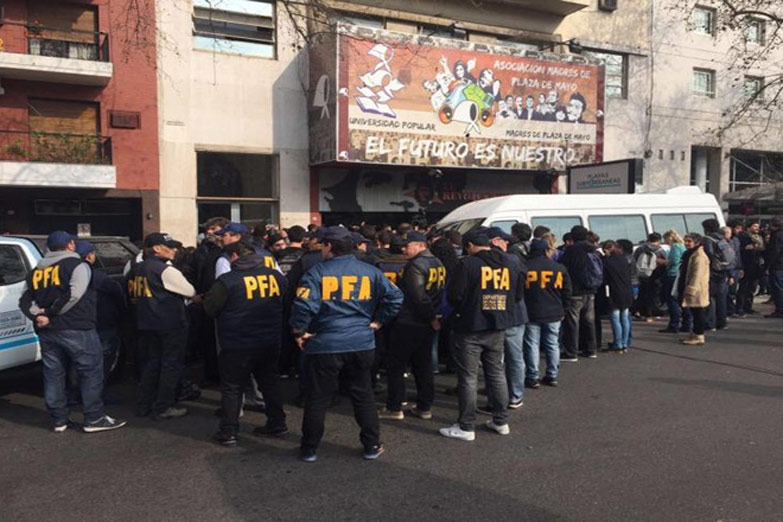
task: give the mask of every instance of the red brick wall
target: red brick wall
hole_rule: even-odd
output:
[[[117,189],[157,190],[159,186],[158,129],[157,122],[157,87],[155,41],[155,22],[154,1],[130,2],[126,0],[94,0],[75,2],[98,6],[99,30],[109,34],[111,61],[113,65],[113,76],[107,87],[90,87],[42,82],[31,82],[2,79],[6,94],[0,96],[0,129],[27,130],[27,98],[43,98],[98,102],[100,106],[100,133],[112,138],[113,163],[117,168]],[[24,26],[4,24],[0,29],[4,52],[28,52]],[[109,114],[111,110],[141,112],[141,130],[115,129],[109,127]],[[25,24],[27,20],[25,0],[4,0],[5,20]],[[142,14],[146,23],[146,34],[137,34],[128,27],[128,20],[136,18],[136,13],[128,13],[128,3],[144,7],[149,11]]]

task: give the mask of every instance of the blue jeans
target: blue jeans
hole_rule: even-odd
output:
[[[728,287],[728,282],[727,278],[722,276],[716,277],[711,275],[709,284],[710,300],[710,304],[707,310],[707,329],[721,328],[725,327],[727,323]]]
[[[770,271],[768,280],[769,290],[774,303],[775,308],[774,313],[779,315],[783,315],[783,270],[773,270],[775,271]]]
[[[505,360],[505,371],[509,397],[509,401],[517,401],[522,399],[524,391],[525,369],[525,363],[523,345],[526,325],[519,326],[510,328],[505,331],[504,350]]]
[[[610,315],[610,320],[614,338],[613,345],[614,349],[628,349],[630,342],[631,322],[629,309],[612,309]]]
[[[524,357],[526,365],[526,378],[530,380],[539,380],[540,376],[539,366],[540,356],[540,346],[543,345],[547,364],[546,373],[546,378],[556,379],[559,371],[560,353],[558,341],[561,327],[561,321],[546,323],[530,323],[526,325],[524,339]]]
[[[103,387],[103,356],[100,340],[95,330],[44,330],[39,333],[43,366],[45,404],[54,422],[63,422],[68,419],[69,413],[66,386],[67,370],[69,363],[76,369],[82,400],[85,423],[93,423],[105,415],[102,397]]]
[[[664,280],[664,290],[666,298],[669,316],[669,322],[668,327],[671,329],[679,329],[682,323],[682,309],[676,297],[672,296],[676,276],[674,276],[667,274]]]

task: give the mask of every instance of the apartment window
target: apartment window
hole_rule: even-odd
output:
[[[765,40],[765,21],[751,18],[747,20],[745,30],[745,37],[747,42],[763,45]]]
[[[385,29],[385,20],[381,17],[363,14],[349,13],[342,13],[340,21],[354,25],[376,29]]]
[[[250,227],[275,223],[278,213],[278,162],[276,156],[264,154],[247,154],[200,151],[197,155],[197,172],[198,216],[200,224],[212,217],[220,216],[244,223]]]
[[[700,96],[713,97],[715,96],[715,71],[706,69],[701,69],[695,68],[693,71],[693,93]]]
[[[615,53],[592,51],[587,51],[583,54],[597,59],[601,61],[605,67],[605,94],[607,98],[615,98],[626,99],[627,95],[628,59],[627,55]]]
[[[193,24],[194,42],[196,48],[213,51],[253,55],[268,58],[276,58],[275,13],[274,2],[258,0],[194,0]]]
[[[691,28],[693,32],[711,36],[715,34],[715,27],[716,13],[715,9],[701,6],[696,6],[693,11],[691,23]]]
[[[744,94],[746,99],[758,102],[763,101],[763,97],[764,79],[761,77],[746,76],[744,82]]]
[[[98,32],[98,12],[96,7],[66,3],[30,2],[28,8],[28,50],[30,54],[51,57],[90,60],[108,60],[108,50],[101,48],[102,40]]]

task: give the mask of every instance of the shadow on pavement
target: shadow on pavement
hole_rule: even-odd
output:
[[[723,366],[759,373],[775,376],[783,377],[783,372],[762,368],[718,361],[689,355],[678,354],[646,348],[636,348],[636,350],[649,353],[699,362],[701,362]],[[700,348],[693,348],[693,350],[697,350]]]

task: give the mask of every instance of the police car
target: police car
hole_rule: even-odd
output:
[[[19,310],[18,303],[25,288],[25,280],[29,272],[35,267],[45,251],[46,236],[20,236],[16,237],[0,236],[0,371],[40,360],[40,346],[31,321]],[[95,245],[97,257],[95,268],[103,271],[112,277],[122,277],[122,270],[125,263],[137,254],[138,250],[127,238],[115,237],[91,237],[86,239]],[[116,369],[120,364],[123,350],[121,348],[112,369]]]

